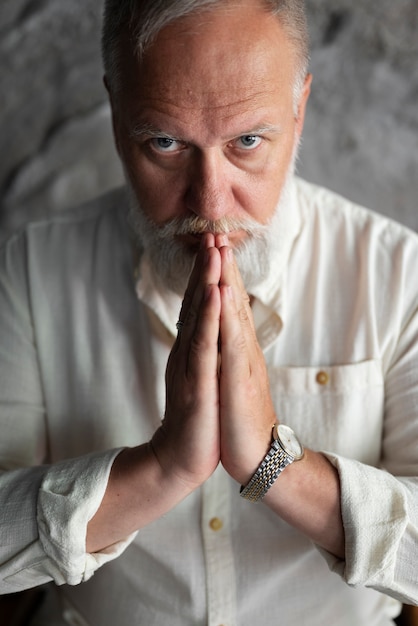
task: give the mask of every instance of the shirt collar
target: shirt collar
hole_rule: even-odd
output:
[[[270,251],[269,273],[251,290],[253,312],[257,333],[258,340],[262,349],[267,348],[277,337],[283,325],[283,319],[285,315],[285,285],[284,276],[294,243],[301,229],[302,222],[297,200],[297,191],[294,178],[289,188],[289,199],[286,209],[279,214],[280,224],[280,235],[276,245]],[[156,277],[146,251],[139,260],[138,275],[136,282],[136,291],[138,298],[148,306],[159,318],[171,335],[176,336],[176,323],[180,310],[182,298],[176,294],[162,287]]]

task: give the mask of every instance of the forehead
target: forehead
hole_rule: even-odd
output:
[[[296,57],[293,47],[279,21],[256,2],[246,2],[239,4],[231,3],[182,18],[163,29],[140,61],[136,60],[131,50],[124,49],[122,72],[122,99],[138,114],[148,111],[174,118],[191,116],[205,120],[222,120],[237,117],[273,106],[285,109],[293,109],[293,86],[295,77]]]

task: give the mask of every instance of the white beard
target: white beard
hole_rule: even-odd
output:
[[[196,252],[187,247],[177,239],[177,235],[198,234],[206,232],[227,233],[236,230],[246,231],[246,237],[235,246],[235,254],[237,262],[246,290],[249,292],[268,274],[272,252],[279,246],[283,236],[282,229],[283,224],[282,213],[291,210],[289,198],[292,178],[294,172],[297,150],[296,148],[274,214],[266,224],[262,224],[251,218],[240,219],[224,217],[213,222],[197,217],[175,218],[159,226],[146,216],[141,208],[131,185],[127,178],[127,187],[130,201],[129,222],[137,242],[147,255],[156,277],[164,287],[183,297],[194,263]]]

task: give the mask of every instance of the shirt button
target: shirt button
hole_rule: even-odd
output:
[[[65,609],[63,615],[63,617],[67,624],[71,626],[85,626],[85,622],[77,612],[71,609]]]
[[[316,377],[316,381],[319,385],[323,385],[323,386],[327,385],[329,381],[329,377],[328,373],[324,371],[319,371]]]
[[[223,524],[222,520],[217,517],[215,517],[211,519],[209,523],[209,527],[215,532],[217,532],[221,530],[223,526]]]

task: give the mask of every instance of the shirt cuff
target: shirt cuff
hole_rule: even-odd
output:
[[[350,586],[365,586],[385,591],[391,588],[394,580],[399,547],[408,522],[406,495],[402,483],[385,471],[330,453],[323,453],[338,471],[341,485],[341,509],[345,535],[345,562],[321,549],[321,552],[326,559],[331,570],[341,575]]]
[[[46,473],[39,492],[37,513],[40,542],[49,560],[44,566],[57,585],[64,584],[76,585],[89,579],[99,567],[120,555],[135,537],[135,533],[97,553],[91,554],[86,552],[87,525],[98,509],[104,496],[113,462],[122,449],[92,454],[52,465]]]

